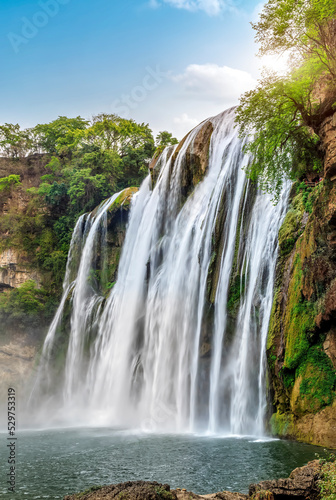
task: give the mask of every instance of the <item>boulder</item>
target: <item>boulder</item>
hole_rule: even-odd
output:
[[[307,499],[312,500],[319,497],[319,490],[317,484],[322,466],[318,460],[315,460],[310,462],[305,466],[296,469],[290,474],[289,478],[265,481],[255,484],[251,484],[249,488],[249,495],[250,497],[267,499],[282,500],[286,497],[291,497],[302,500]]]

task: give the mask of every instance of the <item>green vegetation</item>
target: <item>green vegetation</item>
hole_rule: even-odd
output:
[[[328,405],[332,404],[335,394],[336,375],[331,361],[324,352],[322,346],[312,346],[308,352],[305,361],[300,366],[297,371],[297,376],[302,375],[302,381],[300,385],[300,395],[304,400],[310,411],[315,412]]]
[[[83,497],[90,493],[101,490],[104,487],[102,486],[93,486],[80,493],[76,494],[76,497],[79,498]]]
[[[0,294],[0,321],[2,325],[9,325],[14,324],[24,326],[37,326],[42,318],[48,320],[50,319],[54,305],[45,290],[37,288],[36,284],[33,280],[28,280],[20,286],[5,293]]]
[[[178,144],[178,140],[172,136],[172,134],[166,131],[163,131],[158,134],[156,138],[156,148],[154,156],[156,158],[162,153],[165,148],[165,147],[174,145]]]
[[[19,185],[20,185],[20,176],[18,175],[8,175],[10,176],[0,178],[0,193],[4,191],[10,191],[12,187],[12,186]]]
[[[313,333],[315,324],[314,320],[316,315],[314,304],[303,300],[293,306],[290,317],[291,325],[286,346],[285,367],[289,369],[293,369],[297,367],[309,349],[310,334]]]
[[[293,68],[285,77],[269,72],[264,74],[256,89],[245,93],[242,97],[237,112],[237,119],[241,135],[251,137],[244,149],[252,154],[252,160],[246,170],[251,180],[258,181],[263,189],[272,193],[278,199],[285,176],[295,180],[303,177],[308,173],[321,172],[323,155],[320,149],[319,128],[323,120],[333,112],[336,101],[336,38],[334,34],[336,19],[336,5],[334,0],[269,0],[262,11],[259,21],[252,25],[256,32],[256,40],[261,44],[260,55],[268,54],[287,55],[291,58]],[[319,87],[324,88],[322,94]]]
[[[284,257],[289,254],[292,250],[298,238],[302,232],[302,219],[305,209],[302,195],[299,190],[298,193],[292,201],[289,209],[284,220],[279,232],[279,238],[278,236],[281,257]]]
[[[159,498],[165,499],[167,500],[171,500],[174,498],[172,493],[162,486],[155,488],[155,491]]]
[[[29,150],[33,147],[31,135],[31,131],[27,130],[21,130],[20,125],[18,124],[10,124],[6,123],[0,126],[0,149],[3,150],[7,157],[14,159],[18,158],[25,154],[27,150]]]
[[[320,182],[314,187],[309,186],[304,182],[300,182],[302,183],[297,183],[296,188],[296,193],[302,193],[302,200],[303,206],[306,212],[310,214],[313,212],[314,203],[320,193],[323,186],[324,182]]]
[[[272,415],[270,422],[271,431],[272,435],[283,436],[290,435],[292,431],[293,425],[293,415],[289,413],[283,413],[277,412]]]
[[[12,192],[12,189],[21,185],[20,179],[20,175],[16,175],[12,174],[8,176],[0,178],[0,206],[5,203]]]
[[[321,500],[336,500],[336,463],[334,454],[330,454],[327,460],[323,460],[323,463],[320,476],[320,481],[319,479],[318,484],[320,491],[320,496]]]
[[[231,285],[229,290],[228,301],[227,305],[228,311],[232,311],[238,306],[240,302],[241,296],[244,292],[245,288],[245,275],[241,276],[237,275],[234,279]]]
[[[0,252],[10,248],[15,250],[31,267],[39,272],[42,278],[42,288],[39,292],[39,301],[47,307],[48,295],[55,298],[60,295],[70,241],[75,223],[79,216],[92,210],[115,192],[131,186],[139,186],[148,172],[148,166],[156,148],[178,142],[168,131],[161,132],[154,141],[152,132],[147,124],[124,119],[112,114],[99,114],[88,121],[79,116],[74,118],[62,116],[47,124],[40,124],[31,129],[21,130],[19,125],[6,124],[0,127],[0,150],[8,160],[9,176],[0,178],[0,208],[11,197],[18,201],[10,203],[0,219]],[[11,291],[1,296],[0,313],[9,317],[22,316],[26,306],[20,303],[21,294]],[[39,171],[44,170],[40,178],[34,179],[33,187],[29,187],[30,165],[39,163]],[[45,314],[41,307],[39,315]],[[14,198],[14,187],[18,193]]]

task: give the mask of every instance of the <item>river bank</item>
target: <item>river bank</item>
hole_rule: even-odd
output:
[[[182,500],[199,500],[203,499],[214,500],[218,499],[225,500],[245,500],[249,499],[258,500],[281,500],[293,498],[299,500],[304,499],[333,498],[336,493],[336,485],[334,481],[336,476],[336,467],[335,462],[328,462],[321,460],[315,460],[302,467],[294,469],[288,478],[275,480],[269,480],[250,485],[248,495],[226,491],[203,495],[197,495],[192,492],[178,488],[172,491],[169,485],[155,482],[135,481],[100,487],[94,487],[84,492],[64,497],[64,500],[75,500],[79,498],[83,500],[107,500],[115,498],[129,500],[154,500],[159,499]]]

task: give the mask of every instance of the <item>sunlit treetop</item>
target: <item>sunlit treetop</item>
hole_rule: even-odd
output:
[[[291,53],[293,64],[297,64],[300,60],[313,56],[320,60],[327,70],[336,78],[336,0],[269,0],[260,15],[258,22],[252,24],[256,34],[256,40],[260,45],[259,55],[282,54],[287,51]]]
[[[323,152],[319,135],[321,125],[325,119],[333,113],[336,107],[336,0],[269,0],[260,15],[259,21],[252,24],[256,32],[256,39],[260,46],[259,55],[290,54],[291,70],[284,77],[273,73],[265,74],[255,89],[244,94],[237,109],[237,120],[241,137],[249,137],[244,151],[251,153],[251,160],[246,172],[251,179],[257,181],[260,187],[266,191],[273,193],[276,200],[279,196],[285,178],[299,179],[312,172],[323,173]]]

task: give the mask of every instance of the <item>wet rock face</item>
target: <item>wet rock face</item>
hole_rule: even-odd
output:
[[[310,443],[325,446],[336,449],[336,401],[334,404],[325,408],[316,414],[309,414],[305,415],[298,420],[295,425],[295,435],[296,439]]]
[[[0,292],[8,288],[16,288],[28,280],[34,280],[37,286],[40,286],[41,282],[41,277],[37,270],[30,270],[20,257],[16,251],[12,249],[7,249],[0,254]]]
[[[295,191],[290,206],[279,235],[280,248],[275,295],[267,345],[269,366],[271,375],[274,407],[275,411],[270,422],[271,431],[276,435],[287,436],[309,443],[330,447],[336,447],[336,409],[335,405],[336,355],[335,323],[336,319],[336,247],[335,243],[336,229],[336,184],[329,181],[324,181],[307,193]]]
[[[108,264],[108,274],[110,282],[115,282],[117,278],[117,272],[122,248],[126,233],[126,228],[129,218],[132,197],[139,189],[135,187],[131,187],[124,189],[109,209],[107,215],[107,242]]]
[[[324,169],[324,173],[325,177],[333,181],[336,180],[336,113],[326,119],[323,123],[320,129],[319,134],[321,138],[322,144],[325,151]]]
[[[182,166],[182,196],[187,198],[198,183],[202,180],[208,169],[208,162],[210,142],[213,131],[213,126],[211,122],[207,120],[199,131],[196,136],[187,149],[184,159],[184,163]],[[185,141],[182,141],[176,150],[173,157],[173,161],[175,161],[179,151]]]
[[[181,194],[183,199],[187,198],[196,186],[204,177],[208,169],[209,150],[211,137],[214,129],[212,123],[208,119],[199,130],[194,139],[189,145],[183,157],[181,168]],[[191,132],[184,137],[175,150],[171,146],[167,152],[168,159],[172,155],[171,164],[171,168],[170,175],[172,175],[176,160]],[[158,179],[159,172],[162,165],[161,160],[162,156],[158,156],[153,158],[149,166],[153,187]]]
[[[331,329],[328,333],[324,342],[323,345],[324,350],[327,355],[331,360],[334,368],[336,371],[336,329]]]
[[[45,330],[42,326],[38,328],[35,328],[33,332],[14,330],[6,331],[6,335],[0,335],[0,428],[6,428],[8,415],[7,400],[7,392],[9,387],[14,387],[20,395],[21,405],[26,393],[26,384],[36,369],[35,360],[42,343],[45,334]]]
[[[307,466],[301,467],[296,469],[290,474],[289,478],[276,480],[264,481],[257,484],[251,484],[249,490],[249,496],[257,499],[266,498],[269,500],[283,500],[284,498],[291,497],[300,500],[306,499],[313,500],[319,498],[319,490],[317,484],[319,477],[321,466],[318,460],[309,462]]]

